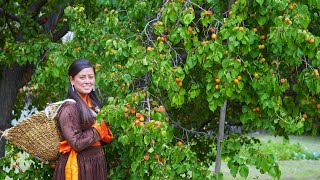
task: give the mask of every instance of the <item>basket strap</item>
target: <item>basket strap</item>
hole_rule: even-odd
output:
[[[77,102],[73,99],[65,99],[65,100],[52,103],[50,103],[54,105],[58,104],[62,104],[66,102],[72,102],[76,103]]]
[[[91,109],[90,109],[92,114],[93,114],[94,117],[98,116],[97,115],[97,113]]]
[[[4,131],[0,130],[0,132],[2,135],[0,137],[0,142],[2,138],[3,136],[4,138],[8,136],[8,131],[6,130]]]
[[[56,103],[51,103],[51,105],[59,105],[59,107],[58,107],[56,112],[54,113],[53,117],[54,117],[56,116],[58,111],[65,102],[72,102],[76,103],[77,102],[73,99],[64,99],[66,100],[55,102]],[[45,111],[44,109],[46,117],[49,117],[49,113],[47,108],[45,108]],[[97,113],[91,109],[90,109],[94,117],[98,116],[97,115]]]
[[[58,107],[56,112],[54,113],[53,117],[55,117],[56,116],[58,111],[65,102],[72,102],[76,103],[77,102],[73,99],[64,99],[66,100],[55,102],[56,103],[51,103],[51,105],[59,105],[59,107]],[[44,109],[46,117],[49,117],[49,113],[47,108],[45,108],[45,111]]]

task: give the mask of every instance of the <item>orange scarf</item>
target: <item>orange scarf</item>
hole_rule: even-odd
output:
[[[77,157],[78,153],[70,146],[66,140],[59,142],[59,146],[60,150],[59,151],[63,154],[70,152],[65,168],[65,180],[78,180],[78,168]],[[92,105],[91,100],[89,96],[87,96],[86,99],[83,99],[87,104],[91,109],[92,107]],[[101,145],[100,141],[97,141],[97,142],[91,145],[92,146],[99,146]]]

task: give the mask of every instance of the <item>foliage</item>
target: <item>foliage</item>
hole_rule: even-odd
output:
[[[148,176],[157,178],[189,176],[192,168],[192,178],[210,176],[188,144],[190,134],[201,131],[194,139],[203,134],[210,138],[216,131],[219,108],[226,99],[228,103],[227,122],[243,125],[245,130],[252,130],[262,128],[279,135],[298,134],[311,131],[315,134],[319,126],[320,100],[320,83],[318,70],[320,66],[318,15],[320,7],[318,0],[297,2],[272,0],[236,0],[229,9],[227,1],[207,0],[187,1],[183,0],[167,1],[105,1],[99,0],[87,2],[78,0],[65,8],[59,26],[66,22],[75,36],[71,41],[64,42],[60,41],[52,42],[51,34],[43,32],[43,26],[34,22],[29,16],[24,16],[21,24],[27,23],[25,41],[17,43],[14,38],[5,38],[0,55],[1,63],[34,63],[37,71],[29,85],[36,99],[35,104],[40,110],[46,102],[62,99],[66,91],[68,65],[76,58],[86,58],[96,65],[98,93],[106,105],[99,114],[99,120],[106,118],[116,136],[112,143],[105,146],[110,163],[110,178],[122,178],[129,174],[134,178],[144,178]],[[223,151],[232,175],[239,173],[242,178],[248,176],[248,165],[253,164],[263,173],[268,172],[273,178],[279,178],[281,174],[273,156],[259,153],[254,146],[254,140],[231,135],[223,143]],[[15,3],[8,3],[4,7],[16,14],[23,13],[23,1]],[[44,18],[55,6],[51,4],[43,11]],[[46,55],[43,59],[36,58],[39,52]],[[5,34],[10,33],[10,29],[6,27]]]
[[[246,178],[249,173],[249,169],[248,165],[252,165],[256,167],[262,174],[267,173],[273,177],[279,179],[281,175],[280,171],[279,166],[276,162],[276,160],[273,155],[267,152],[261,152],[259,148],[260,146],[260,140],[256,139],[252,137],[250,138],[241,136],[234,134],[225,139],[222,144],[223,146],[222,158],[223,156],[227,162],[228,160],[228,166],[230,170],[230,174],[235,178],[238,172],[242,178]]]
[[[136,93],[133,96],[129,95],[125,98],[121,99],[117,99],[110,98],[109,105],[103,108],[106,114],[99,114],[98,120],[107,117],[107,121],[112,124],[112,129],[118,140],[114,142],[106,147],[107,156],[111,162],[110,173],[111,179],[123,179],[126,177],[133,179],[141,179],[147,176],[151,177],[155,179],[162,178],[166,179],[171,178],[189,178],[196,179],[201,178],[210,179],[210,171],[202,163],[198,162],[194,152],[191,151],[189,145],[185,145],[181,142],[173,143],[173,130],[166,119],[164,106],[154,107],[152,111],[147,112],[139,105],[144,97],[148,97],[147,93],[142,94]],[[153,119],[145,122],[144,117]]]
[[[320,158],[320,153],[318,152],[313,152],[306,150],[298,143],[291,144],[288,140],[284,140],[281,144],[281,142],[273,142],[269,140],[268,142],[262,143],[261,142],[260,151],[264,153],[273,154],[277,160],[316,160]]]
[[[52,179],[52,177],[55,166],[54,164],[46,163],[42,163],[37,159],[25,153],[15,146],[10,144],[6,144],[6,155],[5,157],[0,159],[0,167],[3,171],[0,171],[0,178],[3,179],[9,178],[14,179]]]
[[[196,152],[197,157],[200,161],[205,163],[206,164],[211,164],[215,161],[216,157],[216,149],[217,149],[216,145],[216,141],[212,138],[204,136],[201,136],[196,138],[190,143],[191,147],[191,150],[195,152]]]

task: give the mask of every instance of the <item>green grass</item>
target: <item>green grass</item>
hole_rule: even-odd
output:
[[[313,180],[320,179],[320,160],[296,160],[294,161],[287,160],[283,161],[278,161],[280,167],[281,173],[282,171],[281,179],[286,180]],[[290,144],[294,144],[298,143],[304,150],[309,151],[316,152],[320,152],[320,137],[304,136],[290,136],[289,140]],[[256,179],[263,180],[273,179],[267,174],[261,174],[255,167],[251,166],[249,168],[249,175],[247,179],[250,180]],[[244,179],[238,174],[236,178],[232,177],[227,166],[227,162],[222,162],[221,171],[224,175],[224,179],[229,180],[237,180]],[[283,137],[276,137],[268,135],[258,135],[254,134],[253,136],[260,139],[263,142],[267,142],[269,141],[281,143],[283,142]]]

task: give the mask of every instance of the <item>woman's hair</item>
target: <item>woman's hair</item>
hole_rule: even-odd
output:
[[[68,87],[68,91],[67,98],[70,98],[75,100],[76,101],[76,105],[81,115],[81,123],[84,124],[89,124],[89,120],[94,117],[91,111],[91,110],[87,104],[82,99],[77,93],[75,90],[74,92],[71,84],[69,80]],[[82,70],[86,68],[93,68],[94,73],[95,75],[95,68],[88,60],[84,59],[80,59],[76,60],[69,66],[68,75],[72,77],[73,78]],[[100,108],[103,106],[97,97],[95,91],[91,91],[89,94],[93,107],[97,106]]]

